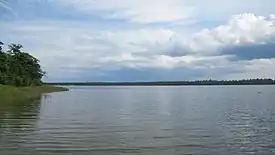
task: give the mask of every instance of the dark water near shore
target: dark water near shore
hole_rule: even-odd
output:
[[[79,155],[84,154],[103,155],[120,154],[141,155],[182,155],[186,154],[203,155],[244,155],[248,154],[267,155],[275,155],[275,86],[215,86],[189,87],[73,87],[71,91],[51,94],[42,96],[40,101],[30,103],[6,105],[0,103],[0,154],[6,155],[29,154],[39,154],[43,155],[54,154],[72,154]]]

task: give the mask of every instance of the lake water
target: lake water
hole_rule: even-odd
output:
[[[47,155],[53,154],[98,155],[169,155],[183,155],[187,154],[198,155],[244,155],[248,154],[275,155],[275,86],[223,86],[147,87],[90,87],[71,87],[71,91],[43,95],[40,101],[8,105],[0,104],[0,155],[36,154]]]

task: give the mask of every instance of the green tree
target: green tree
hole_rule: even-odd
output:
[[[7,55],[8,54],[4,53],[2,46],[4,45],[1,41],[0,43],[0,84],[2,84],[6,83],[8,77],[7,76]]]
[[[2,47],[3,43],[1,41],[0,66],[1,64],[0,71],[0,84],[14,85],[17,86],[28,86],[41,85],[42,81],[41,80],[45,73],[41,68],[40,63],[39,65],[39,60],[34,57],[28,53],[23,52],[20,50],[24,47],[23,46],[19,44],[12,44],[8,46],[9,48],[6,52],[2,51]]]

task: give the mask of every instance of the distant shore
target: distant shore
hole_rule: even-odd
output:
[[[143,82],[64,82],[46,83],[49,85],[72,86],[188,86],[213,85],[275,85],[275,80],[271,79],[246,79],[242,80],[210,80],[190,81],[163,81]]]
[[[52,86],[47,85],[30,87],[16,87],[12,86],[0,85],[0,104],[3,103],[21,102],[26,100],[30,100],[37,99],[44,93],[48,93],[64,91],[68,91],[68,89],[67,88]]]

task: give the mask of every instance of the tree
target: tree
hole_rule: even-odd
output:
[[[23,52],[20,50],[24,47],[23,46],[19,44],[11,44],[8,46],[9,48],[6,52],[2,51],[2,47],[3,43],[1,41],[0,46],[1,44],[0,63],[0,84],[14,85],[17,86],[28,86],[41,85],[42,83],[41,79],[45,74],[45,73],[41,68],[40,63],[39,65],[39,60],[34,57],[28,53]]]
[[[4,44],[4,43],[0,41],[0,52],[2,52],[2,47]]]

